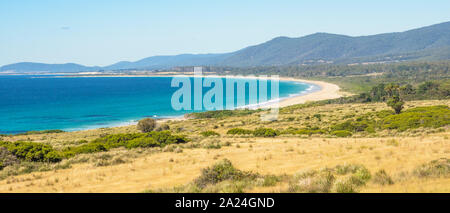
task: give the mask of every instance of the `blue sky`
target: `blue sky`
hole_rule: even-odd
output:
[[[87,65],[106,65],[125,60],[133,61],[153,55],[169,55],[185,53],[218,53],[234,51],[247,46],[261,43],[278,36],[298,37],[317,32],[327,32],[355,36],[407,30],[443,22],[450,21],[450,0],[407,1],[379,0],[370,2],[358,0],[338,1],[328,0],[300,1],[232,0],[197,0],[193,1],[157,0],[150,1],[130,0],[126,1],[108,0],[1,0],[0,5],[0,66],[7,64],[26,61],[49,63],[63,63],[72,62]]]

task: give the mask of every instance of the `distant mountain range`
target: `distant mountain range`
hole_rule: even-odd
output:
[[[25,62],[7,65],[0,68],[0,71],[21,73],[28,72],[79,72],[109,70],[138,69],[164,69],[179,66],[234,66],[238,67],[294,65],[299,64],[320,64],[324,63],[343,64],[370,62],[391,62],[411,60],[445,60],[450,59],[450,22],[443,23],[421,28],[398,33],[390,33],[367,36],[361,36],[355,37],[324,33],[318,33],[298,38],[278,37],[261,44],[244,48],[235,52],[220,54],[186,54],[171,56],[153,56],[134,62],[125,61],[104,67],[90,67],[72,63],[64,64],[49,64]]]

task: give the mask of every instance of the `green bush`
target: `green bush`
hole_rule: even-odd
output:
[[[330,129],[331,133],[338,131],[347,131],[351,133],[364,131],[370,133],[375,133],[377,129],[395,129],[401,131],[422,127],[437,128],[448,125],[450,124],[450,109],[446,106],[432,106],[430,107],[420,107],[409,109],[399,114],[394,114],[392,111],[386,110],[368,113],[359,117],[354,120],[348,120],[331,126]],[[304,130],[300,132],[307,135],[309,131]]]
[[[419,107],[410,109],[403,112],[399,114],[386,116],[382,121],[381,129],[396,129],[400,131],[404,131],[409,129],[413,129],[421,127],[437,128],[448,125],[450,124],[450,110],[448,106],[432,106],[430,107]]]
[[[117,148],[115,147],[125,146],[128,141],[141,137],[145,137],[148,133],[130,133],[126,134],[118,134],[108,135],[94,140],[90,143],[98,143],[103,144],[103,145],[106,149]],[[86,146],[88,145],[87,143]]]
[[[9,152],[10,152],[18,158],[24,160],[28,161],[41,162],[58,162],[62,160],[62,155],[55,150],[49,145],[44,144],[40,143],[28,142],[24,142],[18,141],[20,142],[0,142],[0,146],[7,148]]]
[[[288,134],[292,135],[296,134],[296,131],[300,130],[297,128],[292,127],[288,127],[288,128],[281,131],[280,134]]]
[[[355,132],[370,131],[374,130],[375,121],[369,121],[365,118],[360,117],[355,120],[357,121],[350,120],[331,126],[331,131],[338,131],[343,130],[351,132]]]
[[[367,168],[363,167],[360,168],[351,176],[353,183],[357,185],[358,186],[362,186],[366,184],[371,178],[371,175]]]
[[[227,134],[236,135],[246,135],[253,134],[253,131],[252,130],[248,130],[239,128],[233,128],[229,130],[228,129]]]
[[[68,147],[65,149],[63,151],[65,157],[71,157],[77,154],[93,153],[98,152],[106,151],[109,149],[105,147],[105,144],[98,142],[91,142],[93,143],[82,144],[84,145],[73,147]]]
[[[86,153],[93,153],[98,152],[107,151],[113,148],[121,147],[125,147],[129,149],[141,147],[141,148],[150,147],[163,147],[172,144],[184,143],[189,140],[183,136],[179,135],[172,135],[170,131],[163,131],[159,132],[153,131],[148,133],[141,133],[119,134],[110,135],[95,139],[91,142],[83,144],[79,146],[65,148],[63,151],[64,157],[71,157],[77,154]]]
[[[151,137],[142,137],[138,138],[131,140],[126,143],[125,147],[129,149],[135,148],[139,148],[154,147],[160,146],[160,144]]]
[[[331,126],[331,131],[340,131],[344,130],[346,131],[353,132],[355,130],[355,126],[354,126],[352,121],[348,120],[348,121]]]
[[[259,128],[253,131],[253,135],[257,137],[275,137],[279,135],[279,132],[276,130],[269,128]]]
[[[336,131],[334,131],[330,134],[337,136],[338,137],[348,137],[352,136],[352,133],[348,131],[344,130],[340,130]]]
[[[175,144],[184,143],[189,141],[185,136],[179,135],[172,135],[170,131],[165,131],[157,132],[153,131],[153,132],[148,133],[147,137],[151,137],[162,146],[165,146],[171,144]]]
[[[205,131],[200,133],[201,135],[205,137],[216,136],[220,136],[220,134],[214,131],[208,130],[210,131]]]

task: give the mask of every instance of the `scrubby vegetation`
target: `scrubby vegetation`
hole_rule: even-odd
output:
[[[436,128],[445,126],[450,124],[450,110],[448,106],[433,106],[429,107],[420,107],[409,109],[402,113],[398,114],[394,114],[388,111],[383,111],[372,113],[368,113],[364,115],[360,116],[355,119],[351,119],[344,122],[333,125],[330,129],[333,131],[347,131],[345,134],[364,131],[369,133],[373,133],[377,130],[394,129],[400,131],[404,131],[410,129],[415,129],[420,127],[431,128]]]
[[[96,139],[91,142],[77,146],[73,147],[69,147],[63,150],[64,156],[71,156],[82,153],[91,153],[105,151],[118,147],[135,148],[159,147],[163,147],[172,144],[186,143],[189,140],[184,136],[178,135],[174,135],[169,131],[160,131],[162,132],[153,131],[151,132],[147,133],[120,134],[110,135],[100,138]]]
[[[396,115],[389,115],[383,118],[382,119],[380,129],[396,129],[402,131],[409,129],[413,129],[421,127],[429,127],[436,128],[448,125],[450,124],[450,110],[448,106],[435,106],[431,107],[421,107],[410,109],[400,114]]]
[[[201,173],[200,177],[194,180],[195,185],[200,188],[204,188],[209,185],[213,185],[223,181],[229,180],[234,181],[241,181],[246,179],[250,180],[254,180],[259,175],[248,172],[244,172],[236,169],[228,159],[225,159],[217,163],[210,167],[203,169]]]
[[[431,161],[431,162],[422,165],[415,169],[414,172],[415,175],[421,178],[436,177],[449,177],[450,175],[450,159],[445,158],[441,158],[441,159]]]
[[[373,178],[373,182],[382,185],[390,185],[394,184],[394,182],[390,176],[388,175],[386,171],[382,169],[375,173]]]
[[[280,134],[279,131],[275,130],[271,128],[258,128],[253,131],[253,135],[256,137],[275,137],[279,135]]]
[[[220,136],[220,134],[214,131],[210,130],[206,131],[204,131],[200,133],[201,135],[205,137],[216,136]]]
[[[448,100],[434,101],[405,101],[404,108],[398,115],[384,103],[329,104],[320,102],[314,102],[282,108],[277,121],[261,121],[260,116],[265,112],[255,112],[245,115],[222,117],[218,119],[204,118],[158,122],[153,132],[141,133],[135,126],[100,129],[76,132],[65,132],[57,134],[11,135],[1,136],[0,162],[3,166],[0,172],[0,191],[25,192],[82,192],[90,190],[97,192],[111,192],[119,189],[114,187],[119,180],[128,178],[130,172],[141,179],[119,188],[124,192],[134,192],[149,189],[153,192],[432,192],[447,192],[448,171],[447,160],[430,161],[447,156],[450,151],[445,145],[448,139],[449,113]],[[61,157],[60,162],[33,161],[14,155],[5,145],[14,143],[31,143],[47,145]],[[226,158],[235,165],[230,165],[220,160],[222,170],[209,163]],[[91,175],[89,180],[76,172],[88,170]],[[209,172],[201,172],[203,167]],[[232,174],[252,174],[241,176]]]
[[[248,130],[239,128],[233,128],[229,130],[228,129],[227,134],[232,135],[248,135],[253,134],[253,131],[252,130]]]
[[[209,193],[242,193],[254,187],[269,187],[275,185],[282,180],[282,177],[273,175],[262,175],[255,173],[246,171],[242,171],[234,167],[230,160],[224,159],[207,168],[202,169],[199,177],[198,177],[190,183],[170,189],[161,189],[154,191],[145,191],[148,192],[186,192],[190,193],[194,192]]]
[[[227,131],[227,135],[248,135],[252,134],[256,137],[275,137],[281,135],[306,135],[310,136],[315,135],[330,135],[338,137],[349,137],[356,133],[363,133],[372,134],[384,130],[395,130],[400,132],[413,129],[421,128],[435,128],[444,127],[450,124],[450,110],[448,106],[442,105],[437,106],[421,107],[412,108],[398,114],[388,110],[370,112],[341,122],[338,122],[328,127],[318,128],[320,127],[298,128],[292,127],[282,130],[277,130],[270,128],[258,128],[254,130],[250,130],[239,128],[232,128]]]
[[[361,187],[365,186],[372,177],[368,169],[361,165],[349,164],[343,165],[339,165],[334,168],[326,168],[319,170],[311,170],[291,176],[261,175],[256,173],[242,171],[235,168],[229,160],[225,159],[207,168],[201,170],[201,175],[192,182],[186,185],[170,189],[169,192],[217,192],[221,193],[226,192],[243,192],[254,187],[271,187],[276,185],[281,182],[288,181],[288,187],[286,192],[297,193],[328,193],[332,192],[345,193],[356,193]],[[168,192],[163,189],[155,192]]]
[[[107,151],[114,148],[123,147],[130,149],[135,148],[164,147],[171,144],[177,144],[189,141],[185,136],[179,135],[174,135],[169,131],[163,131],[159,132],[153,131],[148,133],[118,134],[105,136],[83,144],[78,146],[70,146],[60,150],[56,150],[50,145],[41,143],[21,141],[13,142],[8,142],[0,141],[0,169],[12,165],[19,160],[30,162],[37,162],[56,163],[66,158],[70,158],[80,154],[94,153]]]
[[[352,136],[352,133],[350,131],[344,130],[335,130],[337,131],[332,131],[331,134],[338,137],[347,137]]]
[[[36,162],[58,162],[62,160],[62,155],[51,147],[52,146],[40,143],[28,142],[0,142],[0,147],[4,147],[16,157],[22,160]]]
[[[144,133],[150,132],[154,130],[156,126],[156,120],[155,120],[151,118],[147,118],[140,120],[137,125],[137,129],[143,132]]]
[[[189,118],[201,119],[210,118],[224,118],[234,116],[243,116],[252,114],[256,112],[257,112],[261,111],[259,110],[239,109],[237,110],[225,110],[211,111],[201,112],[191,113],[186,116]]]
[[[256,137],[275,137],[279,135],[280,135],[280,131],[272,129],[273,128],[258,128],[254,130],[250,130],[238,128],[233,128],[229,130],[228,129],[227,134],[232,135],[252,135]]]
[[[19,161],[16,156],[11,153],[8,149],[4,147],[0,147],[0,170],[4,168],[5,167],[13,165],[19,163]]]
[[[371,179],[371,175],[369,171],[362,165],[357,165],[351,164],[349,165],[339,165],[331,169],[325,168],[319,171],[315,170],[300,173],[294,176],[289,185],[288,192],[297,192],[320,193],[338,192],[339,193],[352,193],[357,192],[359,187],[363,186]]]

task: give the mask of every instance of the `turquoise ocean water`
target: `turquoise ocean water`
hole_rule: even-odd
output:
[[[69,131],[105,127],[119,126],[133,123],[142,118],[146,117],[163,118],[179,116],[194,111],[177,111],[171,108],[171,95],[180,88],[171,87],[171,77],[79,77],[35,76],[0,76],[0,134],[12,134],[35,130],[61,129]],[[281,81],[279,85],[279,97],[283,98],[320,89],[316,85],[294,82]],[[203,87],[203,94],[211,88]],[[225,92],[226,88],[225,79],[222,79]],[[248,105],[248,94],[244,104]],[[245,81],[245,79],[234,79],[238,81]],[[237,98],[236,92],[233,96]],[[267,96],[271,96],[269,91]],[[190,79],[193,84],[193,78]],[[224,91],[224,100],[226,95]],[[270,89],[270,82],[268,88]]]

